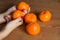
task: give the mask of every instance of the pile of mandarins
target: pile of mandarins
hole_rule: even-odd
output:
[[[30,9],[29,5],[28,4],[24,2],[22,2],[18,3],[18,4],[15,11],[13,12],[12,17],[14,19],[15,19],[19,17],[23,18],[21,17],[23,17],[26,24],[27,24],[26,27],[26,32],[31,35],[35,35],[39,34],[41,29],[40,26],[40,25],[37,21],[37,16],[33,13],[29,13]],[[51,14],[49,10],[45,10],[43,11],[40,13],[39,13],[38,17],[40,21],[45,22],[49,21],[51,18]]]

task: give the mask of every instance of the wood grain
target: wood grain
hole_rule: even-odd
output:
[[[25,30],[25,25],[23,25],[17,28],[13,31],[12,31],[10,35],[5,38],[4,40],[60,40],[60,0],[0,0],[0,12],[4,12],[5,11],[10,7],[17,4],[18,2],[23,1],[27,2],[31,7],[31,12],[34,12],[35,14],[39,14],[40,11],[45,10],[47,9],[51,11],[52,15],[52,19],[48,22],[44,23],[38,20],[38,22],[39,22],[41,26],[41,30],[40,34],[36,36],[32,36],[26,33]]]

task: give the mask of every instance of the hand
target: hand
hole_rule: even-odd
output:
[[[5,12],[0,14],[0,24],[6,22],[5,18],[4,17],[12,12],[16,10],[16,6],[13,6],[10,8]]]
[[[4,39],[5,37],[8,36],[14,29],[17,28],[18,26],[23,24],[23,19],[20,18],[18,18],[7,23],[4,30],[3,31],[0,31],[0,40]],[[8,20],[10,20],[10,16],[9,15],[10,13],[16,10],[16,7],[14,6],[8,9],[7,11],[1,14],[0,14],[0,23],[3,23],[6,22],[6,19]],[[7,18],[5,19],[5,18]]]
[[[7,27],[3,30],[5,31],[0,32],[0,40],[3,39],[11,33],[11,31],[12,31],[20,25],[24,24],[23,23],[23,19],[19,18],[18,18],[14,20],[9,22],[10,23],[6,23],[8,24],[4,27]]]

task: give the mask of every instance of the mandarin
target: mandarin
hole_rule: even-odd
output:
[[[24,10],[28,11],[29,9],[29,5],[27,3],[23,2],[19,2],[17,6],[17,9],[20,10]]]
[[[52,15],[51,16],[51,12],[49,10],[45,10],[43,11],[39,14],[39,18],[42,22],[46,22],[50,20]]]
[[[12,15],[12,18],[15,19],[19,17],[20,17],[24,16],[24,12],[23,12],[19,10],[15,10]]]
[[[26,14],[24,18],[26,23],[36,22],[37,20],[37,18],[35,14],[33,13],[28,13],[30,14]]]
[[[40,25],[36,22],[32,23],[29,23],[26,27],[26,32],[31,35],[38,35],[40,32]]]

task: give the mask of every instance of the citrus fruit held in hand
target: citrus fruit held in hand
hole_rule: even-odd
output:
[[[17,6],[17,9],[20,10],[24,10],[28,11],[29,9],[29,5],[27,3],[23,2],[19,2]]]
[[[39,14],[39,18],[42,22],[46,22],[50,20],[51,18],[51,14],[49,10],[45,10],[43,11]]]
[[[12,15],[12,18],[15,19],[19,17],[25,16],[24,15],[24,13],[23,12],[19,10],[15,10]]]
[[[36,22],[37,20],[37,18],[35,14],[33,13],[28,13],[30,14],[26,14],[24,18],[26,23]]]
[[[32,23],[29,23],[26,27],[26,32],[31,35],[38,35],[40,32],[40,25],[36,22]]]

